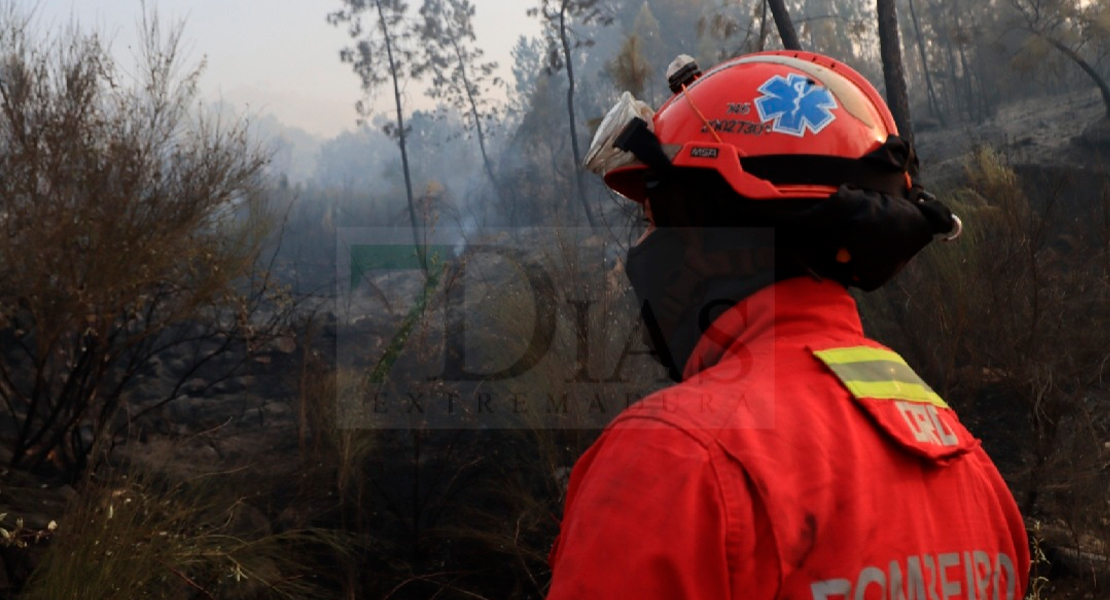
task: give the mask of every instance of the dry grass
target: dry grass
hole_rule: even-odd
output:
[[[112,474],[89,486],[60,524],[48,552],[24,589],[21,600],[54,599],[210,598],[316,598],[326,591],[319,573],[328,556],[341,556],[345,551],[344,534],[308,529],[272,534],[267,520],[226,485],[227,474],[214,474],[178,483],[168,482],[151,473],[133,471],[127,474]]]

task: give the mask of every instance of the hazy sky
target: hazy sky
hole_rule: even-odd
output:
[[[342,6],[340,0],[148,0],[148,5],[156,6],[164,22],[185,20],[185,38],[192,63],[206,57],[207,67],[201,82],[201,95],[208,100],[222,99],[255,114],[272,113],[285,124],[300,127],[312,133],[330,137],[354,125],[357,115],[352,105],[361,97],[358,78],[348,65],[340,63],[337,53],[349,40],[345,30],[327,24],[326,15]],[[73,16],[85,30],[94,29],[108,35],[115,55],[130,67],[141,8],[140,0],[38,0],[36,13],[40,26],[63,25]],[[519,0],[475,0],[478,43],[486,52],[486,58],[500,62],[500,76],[511,79],[510,50],[519,35],[539,35],[538,20],[525,16],[527,8],[536,3]],[[410,107],[430,104],[414,83],[406,91]],[[387,99],[384,89],[377,105],[383,105]],[[414,12],[420,0],[409,0]]]

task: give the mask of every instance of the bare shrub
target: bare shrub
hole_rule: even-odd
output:
[[[73,30],[37,37],[30,19],[9,2],[0,7],[0,335],[0,399],[5,410],[0,435],[11,451],[10,465],[35,469],[52,462],[70,474],[83,470],[94,441],[108,437],[144,412],[188,393],[203,393],[276,330],[286,300],[256,263],[269,225],[259,200],[266,157],[247,141],[245,124],[207,117],[197,105],[196,86],[201,70],[182,64],[180,26],[165,33],[154,15],[143,18],[139,69],[133,78],[118,69],[97,36]],[[174,368],[163,368],[156,359],[172,352],[181,360]]]

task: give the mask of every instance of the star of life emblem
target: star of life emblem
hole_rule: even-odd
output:
[[[831,111],[837,107],[836,99],[827,88],[819,86],[812,80],[802,75],[790,74],[786,77],[776,75],[768,80],[757,89],[763,94],[754,101],[760,118],[764,122],[772,121],[771,131],[801,137],[808,131],[817,134],[837,118]]]

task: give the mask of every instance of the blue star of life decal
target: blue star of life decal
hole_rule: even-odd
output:
[[[831,111],[838,106],[834,97],[827,88],[818,86],[809,78],[796,74],[790,74],[786,77],[776,75],[757,88],[763,95],[754,101],[760,118],[764,122],[774,120],[771,127],[772,131],[800,137],[804,136],[807,129],[815,135],[836,119]]]

